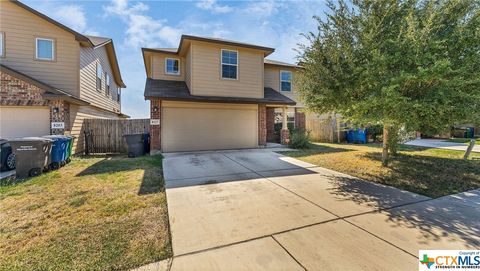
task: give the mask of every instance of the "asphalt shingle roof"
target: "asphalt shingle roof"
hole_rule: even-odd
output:
[[[191,95],[186,83],[182,81],[175,81],[163,80],[147,78],[144,95],[146,99],[153,98],[158,98],[164,100],[186,101],[207,102],[228,103],[260,104],[296,105],[296,102],[278,92],[271,88],[264,88],[264,98],[227,97],[217,96],[197,96]]]
[[[86,35],[86,36],[90,41],[93,45],[93,46],[97,47],[98,46],[106,43],[111,41],[111,39],[106,37],[102,37]]]

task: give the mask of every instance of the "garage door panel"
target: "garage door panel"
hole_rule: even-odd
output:
[[[164,152],[181,151],[212,150],[221,149],[244,148],[252,148],[257,146],[257,109],[196,108],[167,108],[163,108],[162,117],[163,121],[162,132],[162,148]]]
[[[0,138],[13,139],[11,138],[30,136],[41,136],[50,134],[50,112],[48,107],[0,107]]]

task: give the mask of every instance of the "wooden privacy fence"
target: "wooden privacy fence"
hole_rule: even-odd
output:
[[[122,119],[85,119],[84,124],[85,148],[85,154],[106,153],[127,153],[127,147],[124,135],[129,134],[142,133],[150,131],[150,119],[130,119],[126,120]]]
[[[345,124],[341,122],[340,118],[336,116],[330,116],[322,115],[322,116],[307,118],[306,121],[306,128],[310,133],[310,140],[314,142],[324,142],[337,143],[345,141]]]

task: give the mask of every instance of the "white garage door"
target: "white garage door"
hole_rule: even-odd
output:
[[[0,138],[9,139],[27,136],[41,136],[50,134],[50,115],[48,107],[0,107]]]
[[[162,150],[166,152],[187,151],[208,150],[231,149],[242,148],[254,148],[258,146],[257,112],[258,105],[210,104],[184,103],[165,102],[162,105]]]

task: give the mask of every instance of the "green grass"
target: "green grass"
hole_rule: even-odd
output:
[[[462,143],[469,143],[471,139],[465,138],[452,138],[450,139],[447,140],[451,142]],[[475,143],[476,145],[480,145],[480,138],[477,138]]]
[[[311,145],[311,149],[282,153],[310,163],[361,178],[368,181],[380,183],[435,198],[468,190],[480,188],[480,153],[472,153],[471,159],[466,161],[462,159],[464,152],[460,151],[437,149],[431,149],[409,146],[401,146],[401,150],[397,156],[392,159],[388,167],[382,167],[381,162],[381,146],[377,144],[362,145],[316,143]]]
[[[93,157],[77,158],[63,168],[17,184],[0,187],[0,270],[126,270],[170,257],[172,256],[168,224],[167,206],[161,167],[162,156],[145,157],[132,159],[121,156],[107,157]]]

